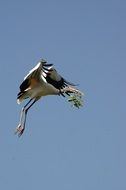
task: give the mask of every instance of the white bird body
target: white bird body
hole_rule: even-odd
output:
[[[25,89],[23,95],[18,98],[17,99],[17,103],[20,104],[23,100],[27,98],[31,98],[33,99],[37,97],[38,99],[43,96],[52,95],[59,95],[59,90],[54,87],[54,86],[47,82],[45,78],[46,76],[46,75],[42,70],[42,62],[39,62],[28,74],[25,78],[24,76],[24,81],[28,80],[30,84],[28,87],[28,88]],[[59,77],[55,76],[54,77],[54,72],[53,74],[54,78],[59,79],[60,79],[58,74],[58,76]]]
[[[60,95],[65,96],[64,94],[70,95],[68,94],[71,93],[82,93],[74,87],[74,84],[70,83],[60,76],[57,71],[53,68],[53,64],[46,64],[48,63],[44,60],[41,60],[33,69],[29,71],[29,72],[24,79],[24,80],[20,86],[20,92],[18,93],[17,102],[19,104],[25,99],[30,98],[29,102],[24,106],[21,112],[20,121],[18,126],[16,130],[16,134],[17,132],[20,137],[22,135],[25,128],[26,118],[27,112],[32,105],[43,96],[52,95]],[[33,101],[32,103],[30,102]]]
[[[25,90],[23,95],[17,99],[17,103],[20,104],[23,100],[27,98],[31,98],[33,99],[37,97],[38,99],[42,97],[42,96],[53,95],[59,95],[59,90],[54,87],[45,81],[44,77],[42,75],[41,77],[41,81],[40,79],[39,84],[37,80],[33,79],[31,79],[32,83],[29,87]]]

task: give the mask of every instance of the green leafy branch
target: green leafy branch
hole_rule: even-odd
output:
[[[82,98],[83,94],[79,94],[75,93],[71,95],[70,96],[68,100],[68,102],[70,102],[72,107],[75,107],[79,109],[79,108],[83,106],[83,99]]]

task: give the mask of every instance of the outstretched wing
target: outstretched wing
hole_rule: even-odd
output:
[[[60,90],[64,88],[65,88],[65,87],[70,85],[71,86],[75,86],[75,84],[69,82],[62,77],[56,70],[53,66],[52,64],[49,68],[45,68],[45,66],[43,67],[43,71],[42,75],[43,75],[47,82],[48,83],[52,85],[56,88]],[[65,92],[68,96],[70,94],[66,92]],[[63,96],[64,96],[62,92],[60,91]]]
[[[38,77],[38,80],[41,76],[41,72],[44,67],[45,67],[45,70],[47,66],[48,67],[52,66],[52,64],[46,64],[47,62],[46,61],[42,59],[34,68],[30,70],[28,74],[24,77],[24,81],[21,83],[20,87],[20,91],[22,91],[22,92],[26,90],[30,85],[32,79],[36,78],[37,79]]]

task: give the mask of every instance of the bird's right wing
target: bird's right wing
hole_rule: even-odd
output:
[[[43,77],[45,78],[46,82],[50,84],[56,88],[59,89],[60,93],[64,98],[66,93],[69,96],[68,101],[69,102],[70,102],[72,106],[79,108],[82,106],[83,106],[83,101],[82,99],[83,93],[77,89],[75,84],[69,82],[62,77],[56,70],[53,66],[52,64],[51,66],[47,68],[43,67]]]
[[[59,89],[59,90],[64,88],[64,87],[69,85],[74,86],[76,85],[74,84],[69,82],[62,77],[56,70],[53,66],[52,64],[51,66],[47,68],[43,67],[43,72],[42,74],[45,78],[47,82],[48,83],[55,87],[55,88]]]
[[[59,89],[61,95],[64,96],[66,96],[63,94],[66,94],[70,96],[71,93],[75,94],[80,95],[81,92],[78,90],[77,90],[75,86],[76,86],[76,85],[70,82],[69,82],[60,75],[53,66],[54,65],[44,65],[42,71],[42,79],[43,77],[45,81],[57,89]]]

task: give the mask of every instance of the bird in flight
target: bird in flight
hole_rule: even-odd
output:
[[[73,102],[73,105],[79,108],[80,105],[81,107],[81,103],[79,99],[78,101],[78,97],[81,98],[83,94],[83,93],[78,90],[73,83],[71,83],[64,79],[56,70],[53,65],[54,64],[48,64],[47,61],[43,60],[40,60],[38,64],[31,70],[29,72],[24,78],[24,79],[20,86],[20,91],[17,96],[17,103],[19,104],[24,100],[28,98],[30,98],[30,99],[22,109],[21,111],[19,124],[15,132],[20,137],[23,133],[25,129],[26,119],[28,111],[41,97],[49,95],[60,95],[64,97],[67,95],[70,97],[68,101],[71,102]],[[73,96],[70,95],[72,94]]]

